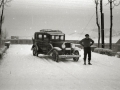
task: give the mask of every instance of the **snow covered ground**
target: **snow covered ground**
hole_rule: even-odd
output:
[[[83,65],[83,51],[80,51],[80,52],[82,56],[79,60],[79,61],[74,63],[72,59],[62,60],[58,63],[54,61],[47,57],[42,56],[44,55],[39,55],[39,57],[32,56],[31,45],[11,45],[10,47],[5,54],[2,60],[0,60],[0,90],[120,90],[120,59],[115,57],[111,57],[106,55],[101,55],[96,53],[92,53],[92,62],[90,62],[94,65]]]

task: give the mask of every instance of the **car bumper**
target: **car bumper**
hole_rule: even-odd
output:
[[[59,58],[70,58],[81,57],[81,55],[59,55]]]

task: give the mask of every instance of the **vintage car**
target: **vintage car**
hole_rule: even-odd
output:
[[[43,30],[40,30],[40,32],[35,32],[33,41],[32,49],[33,51],[33,56],[38,56],[38,54],[44,54],[52,57],[53,60],[57,62],[59,61],[59,58],[73,58],[74,61],[78,61],[80,56],[78,48],[77,49],[73,43],[66,42],[65,39],[65,35],[62,31],[58,30],[45,29],[41,29]]]

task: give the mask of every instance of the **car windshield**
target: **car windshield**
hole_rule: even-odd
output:
[[[52,35],[51,38],[53,40],[64,40],[64,36],[62,35]]]

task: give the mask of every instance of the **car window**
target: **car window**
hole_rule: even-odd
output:
[[[52,39],[54,39],[54,36],[52,36]]]
[[[40,33],[38,36],[38,39],[42,39],[42,35]]]
[[[43,35],[44,39],[45,40],[49,40],[49,37],[47,35]]]
[[[55,39],[58,40],[59,40],[59,36],[55,36]]]
[[[62,36],[60,36],[60,40],[64,40],[64,37]]]
[[[64,36],[55,35],[54,37],[54,35],[50,37],[52,38],[50,39],[55,40],[64,40]]]
[[[44,35],[44,39],[48,38],[47,37],[47,35]]]

